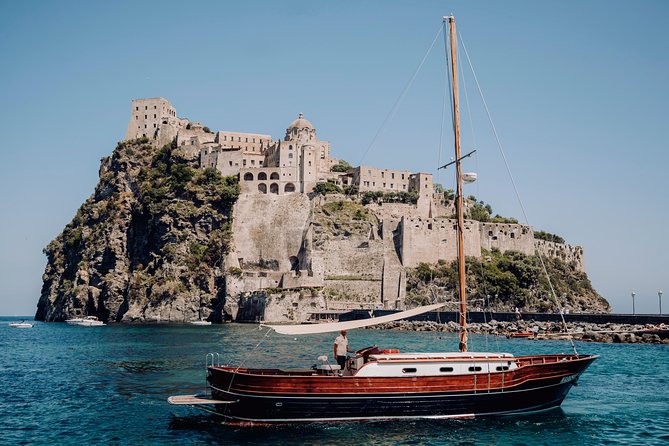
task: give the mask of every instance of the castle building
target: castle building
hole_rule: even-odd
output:
[[[281,194],[297,192],[308,193],[312,191],[317,183],[337,176],[331,173],[330,142],[318,140],[315,128],[311,122],[304,118],[303,113],[288,126],[283,140],[273,141],[264,152],[263,168],[259,168],[248,165],[240,170],[241,193]]]
[[[160,127],[178,127],[182,124],[181,120],[177,118],[175,109],[167,99],[159,98],[136,99],[132,101],[131,108],[131,118],[126,133],[125,140],[130,140],[145,137],[152,139],[156,139]]]
[[[360,192],[372,191],[403,192],[419,191],[419,203],[427,203],[433,192],[432,178],[431,174],[412,173],[404,170],[394,170],[363,166],[352,168],[347,173],[331,172],[331,168],[339,162],[330,155],[330,143],[319,139],[315,127],[301,113],[287,128],[283,140],[274,140],[267,134],[221,131],[213,132],[201,124],[177,117],[176,109],[164,98],[133,99],[131,107],[131,116],[125,140],[145,137],[159,145],[166,144],[176,140],[177,146],[182,147],[192,154],[200,156],[200,168],[215,168],[225,176],[240,175],[240,191],[245,194],[270,194],[311,193],[319,182],[331,181],[341,186],[356,186]]]

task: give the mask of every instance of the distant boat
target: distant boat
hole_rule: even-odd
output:
[[[534,336],[534,332],[512,332],[514,333],[509,333],[505,336],[508,338],[529,338]]]
[[[23,321],[19,322],[13,322],[9,323],[9,326],[15,328],[32,328],[33,326],[33,324]]]
[[[201,319],[197,320],[189,321],[189,324],[203,326],[211,325],[211,322],[204,319]]]
[[[83,318],[75,318],[66,320],[66,324],[77,326],[102,326],[107,325],[101,321],[95,316],[87,316]]]

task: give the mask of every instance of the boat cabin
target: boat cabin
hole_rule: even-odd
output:
[[[349,357],[345,370],[341,370],[339,364],[330,364],[326,355],[318,358],[319,363],[315,367],[317,374],[364,377],[432,376],[457,375],[504,372],[515,370],[518,366],[512,354],[504,353],[451,352],[441,353],[401,353],[397,350],[379,350],[375,345],[358,351],[354,356]]]

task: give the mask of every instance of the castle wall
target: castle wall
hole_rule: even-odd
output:
[[[416,267],[420,262],[435,263],[440,259],[450,261],[457,258],[457,221],[443,218],[403,218],[401,225],[401,259],[404,267]],[[479,222],[465,219],[464,228],[464,251],[466,256],[480,257],[481,245],[479,234]]]
[[[242,149],[243,152],[253,152],[261,154],[271,145],[272,139],[270,135],[224,131],[218,131],[215,135],[215,142],[225,148],[233,148]]]
[[[401,249],[401,220],[385,218],[382,223],[383,262],[382,271],[382,295],[381,297],[383,308],[388,309],[399,309],[403,308],[406,291],[406,271],[399,256],[399,252]]]
[[[536,239],[535,241],[536,251],[544,256],[552,258],[559,258],[568,263],[575,262],[577,270],[585,272],[585,262],[583,248],[580,246],[575,246]]]
[[[196,146],[215,142],[216,137],[214,133],[209,133],[204,131],[200,125],[192,125],[193,128],[189,129],[184,128],[179,130],[177,136],[177,145],[179,146],[192,145]]]
[[[231,176],[239,173],[243,162],[243,155],[241,149],[229,149],[204,147],[200,152],[200,168],[215,168],[220,171],[223,176]]]
[[[281,272],[290,271],[292,267],[290,257],[297,256],[302,246],[303,236],[308,228],[310,211],[310,203],[307,195],[297,194],[287,195],[249,195],[237,201],[233,210],[233,220],[234,248],[241,270],[248,270],[250,265],[263,264],[267,265],[271,264],[276,266],[276,271]]]
[[[489,251],[496,248],[503,252],[511,250],[521,252],[528,255],[533,255],[535,251],[534,244],[534,233],[531,227],[525,225],[515,224],[493,223],[482,223],[479,224],[480,232],[481,247]]]
[[[322,260],[326,280],[347,277],[353,280],[359,280],[370,278],[380,280],[383,266],[383,242],[379,240],[371,240],[367,237],[357,236],[342,240],[328,240],[323,243],[322,249],[314,252],[314,256],[319,256]]]

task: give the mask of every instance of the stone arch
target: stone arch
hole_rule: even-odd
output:
[[[292,193],[295,192],[296,189],[294,184],[292,183],[288,183],[285,185],[284,192],[288,193]]]
[[[263,194],[267,194],[267,188],[266,184],[262,183],[258,184],[258,191]]]
[[[243,178],[245,182],[246,181],[253,181],[254,178],[252,173],[248,172],[246,173],[245,173]]]
[[[280,179],[279,175],[280,174],[276,172],[272,172],[270,176],[270,180],[278,180]]]
[[[270,190],[269,188],[270,193],[279,195],[278,194],[279,192],[279,187],[277,183],[272,183],[270,186]]]
[[[299,269],[299,261],[298,257],[294,256],[291,256],[289,259],[291,266],[291,271],[298,271]]]
[[[267,180],[267,174],[264,172],[260,172],[258,175],[258,180]]]

